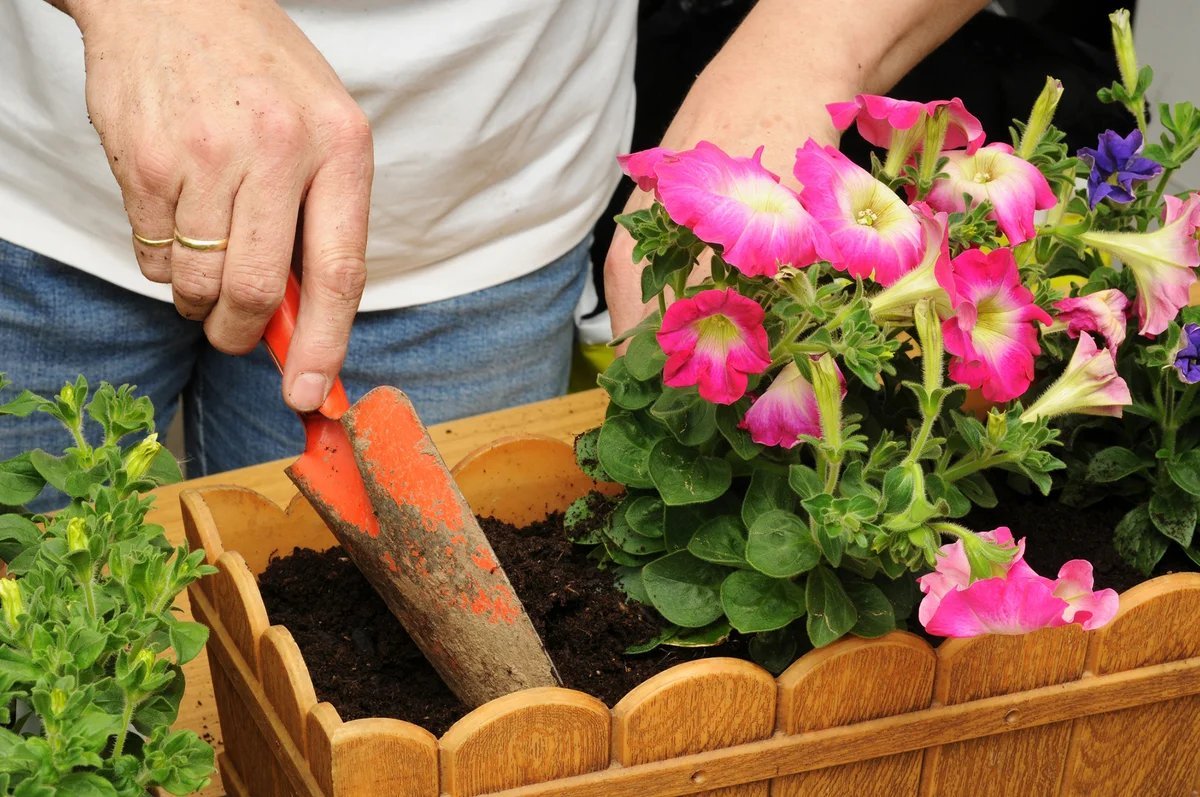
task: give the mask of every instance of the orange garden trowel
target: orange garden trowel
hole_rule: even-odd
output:
[[[317,412],[300,414],[306,430],[306,451],[286,472],[333,531],[338,540],[450,688],[465,703],[474,706],[524,687],[557,685],[558,677],[549,656],[486,538],[408,398],[397,388],[379,386],[351,407],[339,379]],[[284,300],[264,331],[264,341],[282,372],[299,308],[299,282],[291,275]]]

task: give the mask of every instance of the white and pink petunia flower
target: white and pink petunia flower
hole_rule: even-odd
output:
[[[1014,154],[1010,146],[994,142],[971,155],[961,152],[943,152],[948,159],[945,169],[947,176],[934,182],[926,201],[935,209],[950,212],[960,212],[966,209],[963,197],[969,195],[973,206],[987,199],[992,205],[992,216],[1011,245],[1017,245],[1033,237],[1036,232],[1034,219],[1035,211],[1053,208],[1057,200],[1047,180],[1036,167]]]
[[[618,163],[625,174],[635,180],[639,189],[649,192],[654,192],[657,199],[657,179],[656,168],[662,162],[664,158],[675,155],[675,151],[659,147],[649,149],[618,156]]]
[[[1200,194],[1193,193],[1184,201],[1168,195],[1163,198],[1166,207],[1163,222],[1159,229],[1145,233],[1113,232],[1088,232],[1079,237],[1082,242],[1113,256],[1130,269],[1137,287],[1135,310],[1141,322],[1139,333],[1148,338],[1160,334],[1188,303],[1191,285],[1196,281],[1195,269],[1200,265],[1200,247],[1195,236],[1200,225]]]
[[[1060,568],[1054,592],[1055,596],[1065,600],[1068,605],[1063,616],[1067,623],[1080,623],[1085,630],[1092,630],[1105,625],[1113,619],[1119,607],[1119,595],[1112,589],[1093,591],[1094,581],[1092,564],[1086,560],[1078,559],[1068,561]]]
[[[821,437],[820,412],[814,387],[801,373],[793,361],[781,369],[765,392],[754,401],[739,426],[749,431],[752,441],[764,445],[791,448],[796,445],[800,436]],[[842,395],[845,396],[845,381],[839,370],[838,377],[842,384]]]
[[[675,301],[668,307],[657,335],[658,342],[667,356],[663,374],[664,384],[671,387],[698,386],[700,397],[718,404],[732,404],[745,394],[749,374],[763,373],[770,365],[767,334],[763,325],[764,310],[758,303],[732,289],[718,290],[699,291],[695,296]]]
[[[986,254],[980,250],[968,250],[952,260],[950,266],[937,274],[939,282],[949,296],[954,315],[943,323],[944,346],[952,356],[948,371],[951,379],[981,391],[986,400],[999,403],[1019,397],[1029,388],[1034,376],[1034,357],[1041,352],[1035,322],[1051,325],[1051,317],[1034,302],[1033,294],[1022,284],[1012,250],[1003,247]]]
[[[1087,631],[1106,625],[1115,615],[1118,607],[1118,595],[1111,589],[1093,591],[1092,565],[1084,560],[1073,560],[1064,564],[1055,580],[1038,575],[1024,559],[1024,539],[1015,543],[1016,551],[1009,565],[996,565],[986,578],[972,578],[964,543],[961,539],[941,547],[934,571],[917,579],[924,596],[918,610],[919,620],[929,633],[950,637],[972,637],[989,633],[1018,634],[1077,622]],[[978,535],[985,540],[1007,546],[1015,545],[1009,528],[1001,527]]]
[[[1031,405],[1022,414],[1022,419],[1027,421],[1071,413],[1121,417],[1124,407],[1132,403],[1130,391],[1125,381],[1118,375],[1112,354],[1106,349],[1098,348],[1091,335],[1085,332],[1080,334],[1076,348],[1063,374]]]
[[[891,148],[895,135],[904,133],[921,124],[940,108],[945,108],[950,120],[943,146],[947,149],[966,147],[967,154],[973,154],[983,143],[985,135],[979,120],[968,112],[960,99],[942,100],[924,103],[901,100],[875,95],[857,95],[852,102],[833,103],[826,106],[835,127],[840,131],[848,129],[851,124],[857,122],[858,133],[869,143],[882,148]],[[915,150],[920,148],[922,139],[918,136],[914,138]]]
[[[810,139],[797,151],[794,174],[803,186],[800,196],[803,206],[827,232],[837,252],[830,262],[834,267],[859,278],[871,278],[884,285],[890,285],[917,266],[925,249],[921,227],[914,214],[900,197],[865,170],[853,163],[834,147],[823,147]]]
[[[693,150],[663,155],[653,166],[655,185],[660,200],[672,220],[691,229],[703,242],[721,247],[723,259],[747,276],[775,276],[780,265],[803,267],[828,258],[834,251],[825,232],[802,206],[795,192],[779,183],[779,178],[761,165],[762,147],[751,158],[730,156],[708,141],[701,141]]]
[[[1126,335],[1128,298],[1118,289],[1106,289],[1082,296],[1067,298],[1055,302],[1053,306],[1058,311],[1057,322],[1065,323],[1068,335],[1075,339],[1083,332],[1097,332],[1104,337],[1110,354],[1115,358],[1119,347]]]
[[[878,321],[892,321],[907,322],[912,320],[913,310],[917,303],[926,298],[932,299],[940,317],[948,317],[952,312],[947,293],[939,283],[938,274],[946,272],[950,267],[948,217],[947,213],[935,213],[926,203],[918,202],[911,207],[921,227],[923,239],[923,255],[917,266],[871,298],[869,304],[872,317]]]

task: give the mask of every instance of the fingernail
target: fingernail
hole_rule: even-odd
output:
[[[319,408],[324,402],[329,389],[329,381],[324,375],[316,372],[303,372],[293,382],[289,397],[290,402],[295,409],[304,412],[310,412]]]

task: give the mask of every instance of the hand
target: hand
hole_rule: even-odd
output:
[[[256,347],[266,323],[281,301],[295,245],[303,267],[301,307],[283,381],[285,398],[294,409],[306,411],[320,406],[343,363],[353,318],[365,284],[365,249],[374,152],[367,120],[321,55],[273,0],[167,0],[153,3],[76,3],[67,7],[84,34],[87,106],[122,192],[132,230],[149,240],[170,240],[175,232],[192,239],[229,240],[226,250],[195,250],[175,242],[161,246],[133,245],[141,271],[151,281],[171,284],[176,307],[184,317],[203,321],[205,333],[215,349],[241,355]]]

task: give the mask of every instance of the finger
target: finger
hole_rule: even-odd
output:
[[[366,280],[365,255],[372,169],[369,132],[363,148],[326,163],[317,173],[309,188],[304,207],[302,247],[301,305],[283,379],[285,400],[297,411],[312,411],[323,403],[343,363],[353,321]]]
[[[174,159],[151,145],[126,158],[132,161],[127,171],[123,171],[119,179],[127,215],[131,224],[133,246],[139,267],[146,278],[155,283],[169,283],[171,279],[171,259],[175,213],[180,186]]]
[[[218,300],[205,321],[204,328],[209,341],[217,349],[228,354],[246,354],[256,346],[270,317],[282,300],[291,261],[303,184],[298,174],[284,175],[282,179],[269,171],[248,175],[241,185],[234,200],[230,241],[225,255]]]
[[[193,242],[187,247],[177,239],[171,249],[171,281],[175,305],[182,316],[197,321],[205,319],[219,298],[223,267],[226,253],[219,243],[228,239],[231,227],[232,208],[239,181],[204,175],[194,178],[189,175],[184,181],[176,207],[174,228],[178,235]],[[199,248],[202,242],[212,243],[212,248]]]

